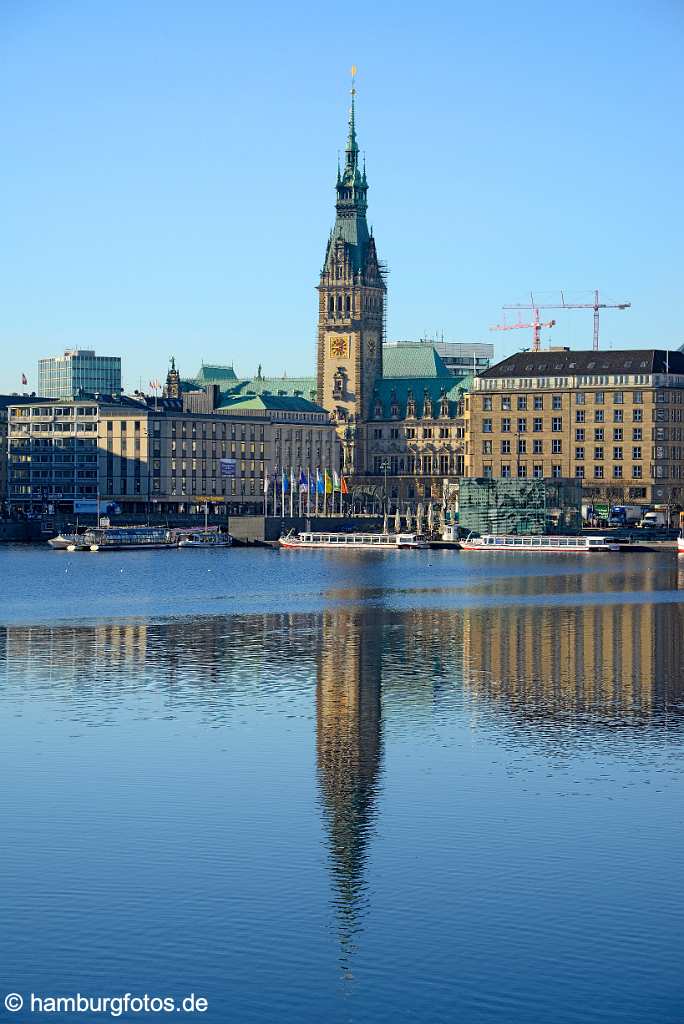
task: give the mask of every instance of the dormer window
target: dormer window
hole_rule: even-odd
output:
[[[416,417],[416,405],[415,398],[411,389],[409,389],[407,399],[407,417]]]

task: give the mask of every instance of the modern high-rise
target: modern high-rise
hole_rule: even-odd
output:
[[[72,349],[66,350],[62,356],[49,357],[39,360],[40,392],[41,397],[60,399],[86,396],[103,395],[116,396],[121,393],[121,358],[113,356],[97,356],[93,350]]]

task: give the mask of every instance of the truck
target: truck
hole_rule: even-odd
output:
[[[609,519],[609,526],[614,527],[625,527],[639,523],[644,513],[644,507],[637,505],[619,505],[611,508]]]
[[[643,529],[654,529],[667,527],[668,523],[668,516],[667,511],[659,510],[650,510],[645,512],[638,526]]]

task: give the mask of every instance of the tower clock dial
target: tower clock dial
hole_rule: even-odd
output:
[[[330,356],[333,358],[347,358],[349,353],[349,343],[347,338],[343,336],[334,336],[330,338],[329,345]]]

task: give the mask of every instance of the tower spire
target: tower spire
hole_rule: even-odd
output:
[[[358,153],[358,146],[355,129],[355,103],[356,89],[355,85],[357,70],[356,65],[352,65],[351,70],[351,102],[349,116],[349,129],[347,149],[347,163],[349,166],[350,160],[350,155],[354,155],[355,158]],[[356,166],[356,159],[354,159],[353,166]]]

